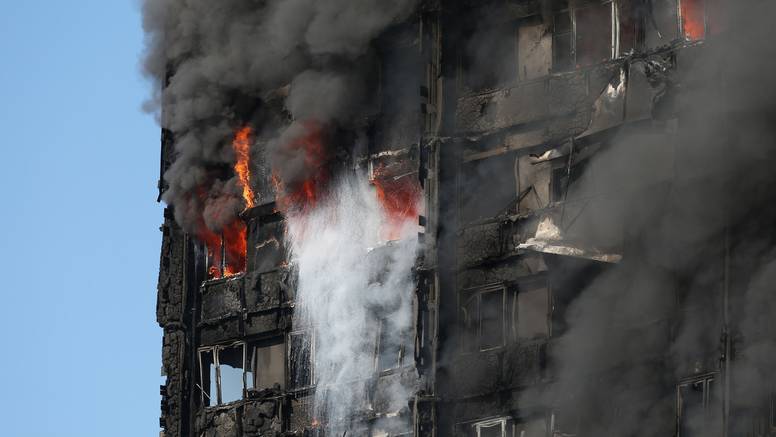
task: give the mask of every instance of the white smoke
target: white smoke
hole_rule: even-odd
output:
[[[349,175],[334,184],[330,195],[310,212],[288,216],[288,234],[291,245],[291,260],[298,272],[295,320],[295,327],[308,326],[314,339],[314,373],[317,386],[315,398],[315,418],[335,433],[348,430],[347,418],[371,409],[365,394],[366,381],[376,373],[376,342],[383,327],[383,338],[394,344],[407,344],[406,336],[411,334],[414,281],[412,273],[417,251],[417,223],[409,219],[401,226],[401,240],[390,242],[379,241],[387,221],[374,189],[363,175]],[[395,381],[387,390],[392,396],[390,408],[397,410],[404,406],[414,387]],[[414,355],[412,350],[405,350],[405,361]]]

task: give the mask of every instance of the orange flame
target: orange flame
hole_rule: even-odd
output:
[[[238,176],[242,187],[242,195],[247,210],[255,206],[255,195],[250,184],[251,175],[250,168],[250,152],[251,138],[253,130],[250,126],[245,126],[236,133],[232,144],[236,157],[236,161],[234,169]]]
[[[276,191],[278,208],[283,212],[305,213],[311,210],[319,202],[323,189],[327,183],[329,178],[326,167],[328,159],[323,142],[323,126],[315,121],[309,120],[303,123],[306,132],[283,146],[287,152],[293,154],[302,154],[303,158],[304,171],[309,177],[301,182],[291,183],[283,180],[277,173],[273,172],[272,180]]]
[[[219,232],[212,231],[205,223],[204,218],[200,216],[196,225],[196,238],[206,246],[208,257],[208,279],[215,279],[235,275],[245,270],[247,262],[247,226],[238,217]],[[205,202],[207,195],[203,185],[194,190],[200,201]]]
[[[223,229],[220,235],[203,226],[198,233],[198,239],[204,243],[207,247],[209,263],[208,268],[208,275],[209,279],[216,279],[235,275],[241,272],[245,271],[246,265],[247,243],[247,230],[245,224],[238,219],[233,222]],[[222,257],[222,252],[225,257]]]
[[[681,3],[682,28],[686,39],[691,40],[699,40],[705,37],[705,0],[683,0]]]
[[[376,189],[378,200],[382,207],[387,219],[383,237],[388,240],[395,240],[401,237],[402,226],[409,221],[416,221],[419,214],[419,204],[421,189],[419,182],[415,174],[395,176],[387,174],[385,167],[381,165],[374,168],[372,183]]]

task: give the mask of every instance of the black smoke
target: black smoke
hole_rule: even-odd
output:
[[[289,179],[304,178],[294,156],[275,152],[305,129],[299,124],[310,119],[323,125],[348,125],[372,98],[365,82],[373,69],[370,61],[371,43],[388,27],[404,20],[413,12],[415,0],[318,1],[310,0],[269,1],[241,0],[214,1],[204,0],[145,0],[143,4],[144,27],[147,39],[143,70],[154,82],[155,91],[147,106],[158,114],[162,126],[174,136],[175,160],[164,176],[167,188],[162,200],[176,207],[176,216],[187,229],[200,221],[205,209],[207,226],[216,229],[234,218],[241,208],[239,188],[228,170],[234,159],[230,143],[235,130],[249,123],[255,130],[256,144],[252,153]]]

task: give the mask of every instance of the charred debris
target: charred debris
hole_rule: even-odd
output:
[[[166,200],[156,318],[164,331],[161,433],[164,437],[333,436],[545,437],[578,436],[776,436],[776,292],[775,112],[776,107],[774,5],[768,1],[682,0],[547,0],[371,2],[381,20],[350,2],[167,1],[146,3],[150,73],[160,79],[162,134],[160,198]],[[337,193],[329,203],[352,202],[353,224],[382,206],[380,229],[410,222],[409,231],[390,231],[367,249],[333,245],[307,256],[304,241],[326,241],[328,222],[309,228],[325,190]],[[358,292],[315,299],[345,283]],[[362,234],[347,235],[355,245]]]

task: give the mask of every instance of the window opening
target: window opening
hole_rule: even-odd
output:
[[[476,433],[475,432],[476,437],[506,437],[507,423],[507,419],[498,419],[477,423],[474,426]]]
[[[595,4],[575,10],[575,19],[574,23],[576,67],[584,67],[605,61],[612,58],[612,3],[606,4]]]
[[[460,305],[460,319],[463,326],[462,343],[464,351],[485,351],[503,346],[506,333],[504,312],[505,308],[505,287],[490,287],[462,291]]]
[[[245,368],[245,343],[238,343],[227,346],[215,346],[200,349],[199,357],[200,363],[200,387],[202,405],[208,407],[228,403],[243,399],[246,387]]]
[[[250,347],[249,362],[248,370],[246,371],[247,389],[262,390],[277,387],[281,389],[285,387],[285,346],[282,342],[267,346],[261,346],[255,345]]]
[[[706,9],[705,0],[681,0],[680,7],[681,28],[685,39],[693,41],[704,39],[706,32]]]
[[[314,343],[310,331],[302,331],[289,334],[289,372],[291,384],[294,388],[301,388],[310,386],[314,384]]]
[[[528,341],[540,338],[545,338],[549,336],[548,318],[549,308],[549,293],[547,287],[529,290],[519,291],[516,296],[517,314],[516,321],[518,341]]]
[[[721,399],[714,374],[679,384],[677,389],[678,431],[678,437],[706,437],[718,435],[721,429],[721,424],[719,420],[721,409]]]
[[[217,376],[215,362],[213,356],[213,349],[201,350],[199,355],[201,372],[200,375],[200,388],[202,396],[202,402],[203,406],[217,405],[219,403],[217,389]]]
[[[574,65],[574,56],[573,29],[570,11],[564,10],[554,15],[553,20],[554,31],[553,34],[553,70],[559,72],[571,70]]]

